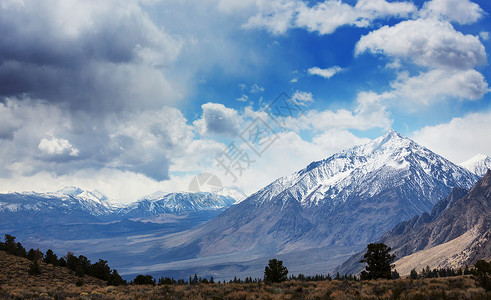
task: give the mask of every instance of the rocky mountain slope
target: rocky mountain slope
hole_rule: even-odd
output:
[[[382,237],[379,241],[388,245],[393,248],[393,252],[400,260],[396,262],[396,267],[399,267],[401,274],[408,274],[412,268],[419,268],[427,263],[431,267],[453,267],[473,264],[478,259],[491,257],[491,171],[489,171],[475,185],[468,193],[460,189],[454,189],[449,196],[437,203],[430,214],[423,214],[400,224]],[[364,267],[358,263],[362,256],[363,252],[353,256],[337,270],[343,273],[357,273]]]

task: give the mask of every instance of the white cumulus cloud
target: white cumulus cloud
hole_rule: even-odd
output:
[[[51,139],[43,138],[38,145],[39,150],[46,154],[51,155],[67,155],[75,157],[79,155],[79,150],[71,145],[68,140],[65,139],[52,137]]]
[[[466,34],[456,30],[448,21],[430,17],[403,21],[393,26],[384,26],[361,37],[355,48],[355,56],[366,52],[386,55],[395,61],[387,66],[397,66],[398,73],[397,79],[392,82],[393,94],[413,101],[428,104],[442,99],[453,98],[472,100],[481,99],[488,91],[488,85],[484,76],[474,68],[487,64],[487,57],[485,49],[478,36]],[[409,66],[416,66],[421,69],[417,75],[411,74],[407,71],[400,71]]]
[[[466,70],[447,70],[437,69],[426,72],[424,72],[417,76],[409,76],[404,73],[399,74],[399,78],[391,84],[396,91],[395,93],[407,99],[426,104],[439,99],[444,99],[447,97],[457,97],[461,99],[477,100],[482,98],[488,91],[488,85],[483,75],[474,69]]]
[[[308,70],[309,75],[315,75],[323,77],[328,79],[330,78],[339,72],[343,70],[344,69],[338,66],[334,66],[329,68],[324,69],[317,67],[313,67],[308,69]]]
[[[211,135],[225,135],[232,136],[238,133],[239,127],[242,121],[241,117],[239,116],[237,111],[231,108],[227,108],[222,104],[209,102],[202,105],[203,113],[201,118],[193,122],[193,124],[202,136]]]
[[[335,111],[331,110],[325,110],[321,111],[313,110],[308,111],[298,118],[294,119],[290,118],[288,121],[288,126],[296,131],[304,129],[312,129],[315,131],[325,131],[333,129],[344,130],[352,129],[365,130],[375,128],[390,129],[392,122],[388,108],[384,101],[393,97],[391,93],[378,94],[374,92],[360,92],[355,102],[355,106],[352,110],[344,109],[339,109]]]
[[[328,0],[309,6],[306,1],[294,0],[277,0],[273,1],[256,1],[258,13],[249,19],[245,26],[247,28],[264,28],[275,34],[282,34],[291,28],[304,28],[309,31],[321,34],[329,34],[334,32],[338,28],[342,26],[348,26],[367,27],[371,25],[374,20],[393,16],[400,17],[405,17],[417,10],[414,4],[407,2],[390,2],[383,0],[359,0],[356,5],[352,5],[336,0]]]
[[[468,0],[433,0],[424,3],[422,10],[421,8],[420,14],[425,17],[434,17],[456,22],[460,24],[471,24],[477,21],[483,16],[485,12],[475,3]]]
[[[315,101],[313,99],[312,93],[310,92],[301,91],[297,90],[293,95],[291,98],[291,102],[292,100],[295,104],[305,106],[306,104],[307,103]]]
[[[477,113],[471,113],[461,117],[454,118],[448,122],[433,126],[427,126],[413,133],[412,138],[417,142],[427,147],[433,151],[449,159],[455,163],[463,162],[479,153],[482,153],[491,156],[491,141],[490,137],[491,127],[491,111]]]
[[[450,68],[466,69],[485,64],[487,59],[485,49],[478,37],[468,34],[464,34],[454,29],[451,24],[432,19],[416,19],[401,22],[393,26],[386,25],[379,29],[371,32],[360,39],[355,48],[355,54],[359,55],[365,52],[378,53],[384,54],[393,57],[407,59],[419,65],[427,67]]]

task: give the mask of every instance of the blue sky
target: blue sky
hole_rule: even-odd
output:
[[[392,128],[458,164],[480,152],[491,156],[491,99],[488,82],[491,75],[488,59],[491,40],[491,4],[485,1],[451,0],[409,1],[361,0],[357,1],[251,0],[182,1],[174,0],[91,1],[61,0],[36,1],[4,0],[0,2],[0,159],[0,191],[54,191],[68,185],[100,190],[114,200],[128,202],[156,191],[186,191],[194,175],[205,172],[215,174],[225,186],[236,186],[250,193],[283,176],[342,150],[380,136]],[[301,110],[287,118],[281,127],[263,110],[284,91]],[[262,145],[269,145],[258,155],[244,138],[244,130],[259,120],[264,121],[272,131],[262,136]],[[231,144],[241,151],[243,168],[233,176],[217,163]]]

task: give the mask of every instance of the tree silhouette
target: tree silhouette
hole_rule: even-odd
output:
[[[155,282],[152,276],[150,275],[144,275],[140,274],[135,277],[133,281],[133,284],[140,285],[155,285]]]
[[[264,277],[264,281],[270,283],[277,283],[282,282],[287,280],[287,276],[288,272],[287,268],[283,266],[283,262],[279,260],[275,259],[271,259],[268,264],[269,265],[265,267]]]
[[[475,272],[477,276],[477,283],[487,291],[491,291],[491,262],[489,262],[489,263],[484,260],[478,260],[475,265],[476,269],[475,268]]]
[[[43,260],[44,262],[49,264],[58,265],[58,258],[56,254],[50,249],[49,248],[46,252],[46,253]]]
[[[395,259],[395,255],[389,254],[391,248],[386,245],[382,243],[372,243],[367,246],[367,251],[360,263],[367,263],[366,270],[361,273],[361,278],[365,280],[383,278],[388,279],[392,279],[392,271],[391,273],[393,267],[392,263]]]

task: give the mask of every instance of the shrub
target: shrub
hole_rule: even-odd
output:
[[[133,284],[140,285],[155,285],[155,282],[152,276],[150,275],[142,275],[140,274],[135,277],[133,281]]]

